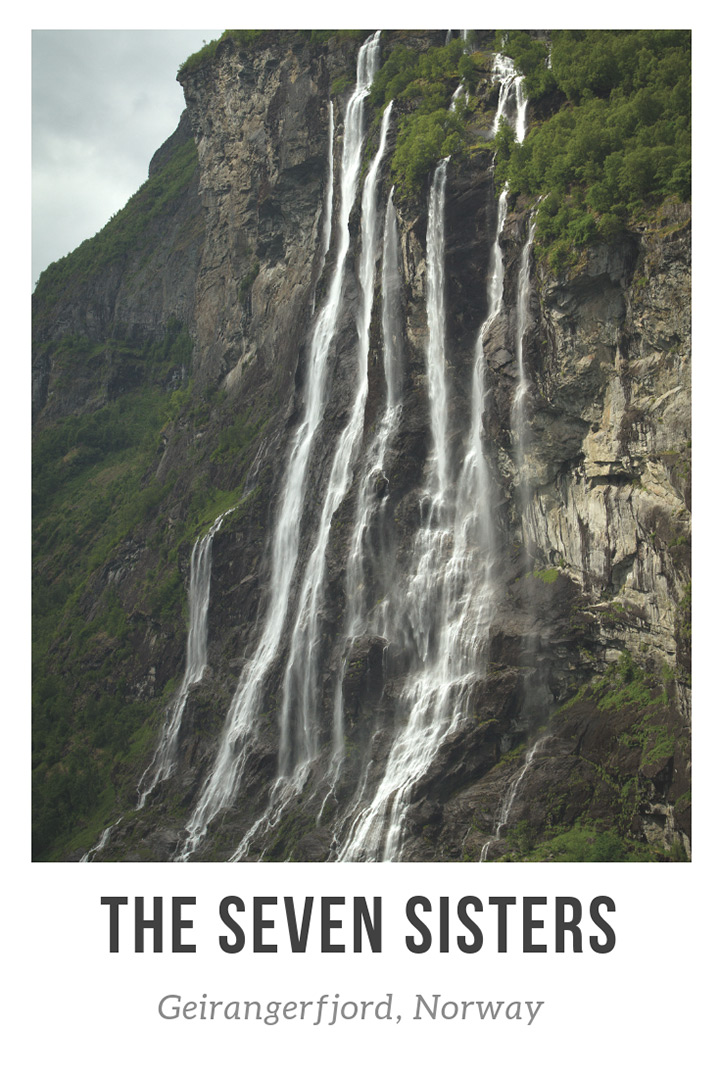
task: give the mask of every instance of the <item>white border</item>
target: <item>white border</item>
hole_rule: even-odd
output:
[[[165,1075],[179,1078],[210,1074],[313,1077],[391,1075],[397,1066],[418,1078],[446,1074],[457,1068],[514,1077],[602,1077],[652,1071],[704,1076],[713,1017],[708,978],[715,968],[713,807],[710,800],[717,720],[711,688],[715,664],[712,649],[714,456],[710,445],[718,366],[709,326],[714,309],[713,236],[712,175],[698,146],[695,168],[700,227],[695,234],[694,337],[698,357],[694,415],[696,516],[695,595],[695,860],[689,865],[419,866],[32,865],[29,861],[28,737],[27,578],[8,569],[28,562],[27,446],[29,341],[25,285],[29,280],[29,93],[22,90],[29,68],[29,28],[68,28],[158,27],[168,19],[164,4],[131,4],[117,10],[82,4],[35,4],[7,27],[5,51],[13,53],[6,77],[4,199],[12,232],[3,261],[3,294],[15,323],[6,357],[5,465],[7,473],[4,565],[11,580],[3,618],[4,655],[12,659],[6,676],[5,835],[10,867],[4,883],[7,999],[4,1014],[17,1059],[27,1062],[18,1075],[71,1074],[79,1078]],[[618,944],[611,955],[499,956],[487,947],[475,956],[430,954],[414,958],[403,946],[402,904],[415,891],[431,897],[471,894],[613,896]],[[172,1024],[156,1016],[157,998],[164,993],[256,996],[265,994],[286,1000],[324,992],[346,996],[433,993],[464,997],[544,999],[547,1003],[532,1029],[441,1023],[334,1028]],[[383,895],[387,940],[382,956],[225,956],[216,948],[218,900],[231,895]],[[106,912],[98,901],[102,895],[196,895],[196,956],[108,954]],[[661,3],[651,10],[653,26],[691,25],[694,30],[695,140],[715,141],[709,115],[716,21],[707,19],[704,6]],[[601,12],[566,4],[520,4],[496,14],[511,26],[588,25],[588,14],[607,26],[648,25],[646,6],[608,3]],[[310,9],[263,8],[262,25],[338,25],[344,12],[317,3]],[[372,3],[362,8],[362,24],[407,25],[407,7]],[[236,25],[245,13],[234,4],[202,11],[203,24]],[[171,10],[181,26],[198,23],[196,4],[179,3]],[[452,9],[454,24],[478,21],[477,5],[461,4]],[[432,25],[437,13],[426,4],[412,10],[413,25]]]

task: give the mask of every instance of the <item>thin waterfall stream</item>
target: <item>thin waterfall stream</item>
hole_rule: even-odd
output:
[[[207,633],[212,561],[212,546],[214,538],[231,509],[218,516],[208,532],[194,544],[191,556],[189,594],[189,627],[186,651],[186,663],[183,678],[151,763],[138,784],[138,800],[137,809],[142,809],[148,797],[157,785],[169,777],[175,766],[177,746],[182,719],[191,687],[201,680],[207,665]]]
[[[525,523],[530,506],[528,466],[527,458],[529,431],[528,403],[530,384],[525,360],[524,339],[530,324],[531,270],[531,259],[536,223],[536,212],[532,212],[527,235],[522,251],[518,282],[517,309],[517,323],[515,349],[517,368],[517,383],[511,410],[511,422],[514,441],[514,455],[518,478],[519,509],[521,521]],[[530,570],[527,537],[524,547],[526,554],[526,569]]]
[[[527,458],[527,445],[529,429],[528,404],[530,385],[524,353],[524,339],[530,324],[531,260],[536,222],[536,209],[531,215],[527,234],[521,253],[516,302],[516,326],[514,347],[517,370],[517,381],[511,407],[511,423],[514,455],[518,478],[517,491],[520,521],[524,524],[530,504]],[[494,840],[499,839],[502,831],[507,824],[511,810],[526,774],[549,737],[545,735],[533,742],[527,752],[523,767],[509,787],[498,809],[493,837],[483,845],[479,861],[486,861],[488,852]],[[502,73],[501,96],[506,85],[516,87],[516,137],[520,143],[525,137],[525,112],[527,103],[522,92],[522,80],[513,79],[513,72],[500,62],[497,69]],[[522,560],[526,574],[532,569],[527,540],[524,544]]]
[[[143,809],[147,799],[157,786],[171,775],[175,767],[180,728],[191,687],[200,682],[207,666],[207,643],[213,540],[226,517],[237,508],[233,507],[218,516],[207,533],[197,539],[191,552],[188,597],[189,616],[185,667],[182,682],[168,710],[155,753],[149,765],[141,777],[137,787],[138,799],[136,810]],[[104,830],[97,844],[87,852],[80,861],[90,861],[92,856],[105,848],[112,832],[123,819],[122,816]]]
[[[483,845],[479,861],[483,862],[487,861],[487,854],[493,843],[501,838],[502,830],[507,826],[512,808],[516,800],[524,779],[534,760],[544,747],[550,736],[544,735],[534,741],[528,750],[522,767],[509,786],[500,804],[493,836]]]
[[[329,121],[328,142],[328,180],[325,201],[320,268],[318,274],[317,282],[321,281],[332,238],[332,227],[335,184],[334,183],[334,152],[335,130],[334,105],[332,99],[328,104]],[[312,312],[315,313],[317,284],[313,293],[312,304]]]

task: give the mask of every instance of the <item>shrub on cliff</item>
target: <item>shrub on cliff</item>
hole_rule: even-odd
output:
[[[557,268],[578,248],[601,239],[611,239],[627,224],[668,198],[690,200],[691,143],[690,138],[690,34],[685,31],[557,31],[552,34],[552,81],[566,99],[563,107],[543,122],[532,127],[522,146],[516,143],[508,127],[502,125],[496,139],[498,185],[507,181],[513,194],[548,195],[538,208],[537,241]],[[540,87],[536,52],[522,49],[513,35],[507,35],[506,48],[524,74],[527,65],[530,87]]]

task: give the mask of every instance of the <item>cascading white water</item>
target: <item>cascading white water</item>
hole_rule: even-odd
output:
[[[427,301],[428,339],[426,361],[432,442],[421,501],[426,518],[415,539],[416,563],[409,582],[390,605],[389,617],[396,625],[385,628],[396,638],[404,634],[412,641],[420,670],[406,691],[403,707],[407,718],[391,749],[384,775],[371,802],[357,816],[338,856],[342,860],[393,858],[397,851],[405,802],[404,797],[434,754],[439,731],[431,722],[446,697],[443,676],[439,669],[445,659],[435,648],[438,631],[441,637],[448,626],[441,613],[444,599],[443,565],[451,539],[447,415],[447,393],[445,372],[444,207],[448,160],[444,160],[435,170],[429,201],[427,236]]]
[[[93,856],[104,849],[112,832],[123,819],[121,815],[112,825],[107,827],[102,833],[96,845],[91,848],[81,857],[80,862],[83,863],[93,861]]]
[[[500,839],[502,831],[509,821],[510,813],[524,779],[536,755],[540,752],[550,736],[544,735],[534,741],[526,753],[525,760],[521,769],[511,783],[500,805],[493,837],[484,844],[480,856],[480,862],[486,861],[488,852],[493,842]]]
[[[491,519],[493,493],[490,473],[484,453],[485,369],[484,338],[502,308],[504,276],[500,241],[507,209],[507,188],[500,196],[488,285],[488,313],[478,335],[473,372],[471,424],[465,440],[465,454],[454,486],[450,480],[447,395],[445,365],[444,231],[443,220],[447,161],[436,168],[429,203],[427,242],[428,391],[433,444],[422,501],[425,519],[415,538],[416,563],[407,585],[394,597],[392,619],[382,630],[387,637],[413,644],[415,663],[401,700],[402,723],[391,749],[385,771],[371,802],[358,813],[339,852],[340,860],[401,858],[404,826],[412,790],[429,767],[444,740],[467,716],[470,692],[484,676],[494,600],[495,537]],[[520,107],[520,80],[511,62],[496,64],[495,72],[501,83],[495,127],[507,112],[513,89],[516,95],[516,131],[524,137],[524,109]]]
[[[303,419],[292,441],[272,543],[269,595],[262,633],[254,654],[243,670],[227,716],[217,756],[186,827],[188,835],[178,857],[184,861],[194,853],[205,834],[210,821],[232,801],[251,743],[267,675],[278,654],[290,600],[291,588],[299,551],[300,527],[305,499],[310,452],[323,417],[326,402],[328,355],[337,327],[341,304],[345,264],[350,244],[349,218],[355,201],[362,152],[364,125],[364,103],[378,66],[380,47],[379,31],[367,39],[359,51],[356,72],[356,85],[346,110],[340,178],[340,206],[336,261],[324,303],[316,320],[311,341],[306,383]]]
[[[478,337],[473,375],[473,408],[465,455],[455,489],[456,495],[453,519],[446,524],[442,516],[420,530],[415,542],[419,555],[416,571],[407,589],[410,600],[407,612],[418,650],[417,667],[404,692],[403,703],[408,718],[393,745],[386,770],[371,805],[362,812],[340,857],[344,859],[398,858],[402,850],[403,828],[412,789],[428,768],[444,740],[467,715],[468,694],[485,672],[487,639],[493,610],[495,545],[490,513],[492,498],[491,479],[483,451],[485,386],[483,338],[501,308],[503,277],[499,238],[504,223],[506,196],[501,196],[488,290],[488,315]]]
[[[326,191],[320,268],[318,274],[318,283],[321,279],[324,269],[327,255],[329,251],[331,242],[334,194],[334,137],[335,133],[334,120],[334,105],[331,100],[328,105],[329,123],[328,152],[328,183]],[[316,294],[313,293],[312,309],[313,315],[315,310]]]
[[[175,766],[177,743],[182,719],[191,687],[201,680],[207,665],[207,632],[212,562],[212,542],[223,521],[233,511],[229,510],[219,515],[207,533],[196,541],[191,554],[189,592],[189,626],[186,650],[186,663],[182,681],[171,707],[154,756],[138,784],[138,803],[136,809],[142,809],[148,797],[157,785],[169,777]]]
[[[329,115],[328,154],[328,185],[326,195],[322,253],[323,263],[330,247],[332,232],[332,224],[334,193],[334,105],[331,100],[328,107]]]
[[[378,149],[365,180],[361,205],[360,308],[358,319],[358,374],[354,401],[348,422],[340,437],[333,461],[314,548],[308,562],[299,600],[283,687],[283,699],[281,709],[280,774],[287,775],[296,764],[303,764],[316,756],[318,745],[318,712],[317,693],[320,608],[325,589],[325,563],[332,519],[349,490],[352,466],[360,444],[368,389],[369,339],[378,244],[377,181],[386,146],[392,103],[384,111]]]
[[[493,134],[497,133],[502,118],[508,118],[511,101],[514,96],[515,106],[515,135],[518,142],[523,142],[526,132],[526,119],[527,101],[523,89],[523,78],[518,73],[511,59],[501,54],[495,54],[493,66],[493,78],[500,83],[498,103],[493,126]]]
[[[528,102],[524,92],[523,79],[519,77],[515,81],[516,103],[516,138],[519,143],[523,143],[526,133],[526,115]]]
[[[528,422],[527,411],[527,404],[529,389],[529,381],[524,358],[524,338],[530,323],[530,307],[531,285],[530,277],[531,255],[536,223],[536,218],[533,213],[522,252],[518,280],[516,315],[516,335],[515,350],[518,374],[516,387],[511,410],[511,423],[514,436],[516,465],[520,479],[519,484],[524,505],[527,495],[526,489],[527,483],[525,464]]]
[[[537,216],[533,212],[521,256],[517,287],[515,353],[518,374],[516,387],[511,408],[511,423],[514,446],[514,454],[519,480],[518,485],[521,521],[525,519],[528,508],[529,491],[527,481],[526,461],[528,428],[527,405],[530,386],[524,358],[524,338],[530,323],[531,270],[531,256]],[[500,805],[493,840],[498,839],[509,818],[510,812],[521,784],[537,753],[550,736],[543,736],[532,744],[527,753],[523,767],[508,789]],[[516,137],[521,143],[525,135],[525,118],[527,103],[522,90],[522,81],[516,78],[514,83],[516,94]],[[483,845],[480,861],[485,861],[493,839]],[[526,546],[525,567],[529,568]]]
[[[358,316],[357,378],[354,403],[346,426],[337,444],[313,550],[308,561],[300,593],[284,680],[280,717],[279,775],[271,793],[266,810],[241,840],[232,857],[232,862],[245,858],[251,842],[271,829],[295,797],[300,794],[308,778],[310,765],[317,755],[319,739],[317,689],[318,672],[319,622],[325,583],[325,564],[332,520],[350,487],[352,465],[360,445],[368,388],[369,336],[378,248],[377,192],[380,166],[385,153],[392,106],[390,102],[383,115],[378,148],[365,179],[361,201],[360,308]]]
[[[433,446],[430,462],[430,482],[428,494],[431,500],[430,519],[444,511],[448,493],[448,429],[447,390],[445,376],[445,276],[444,257],[445,245],[444,212],[448,159],[444,159],[436,169],[430,194],[427,233],[427,303],[428,325],[427,369],[430,410],[430,424]]]
[[[185,668],[182,681],[168,711],[157,748],[149,766],[142,775],[137,787],[138,799],[136,811],[143,808],[149,795],[159,784],[170,776],[175,766],[177,745],[182,718],[191,687],[201,680],[207,665],[207,630],[212,562],[212,542],[223,521],[235,508],[231,508],[218,516],[206,534],[196,540],[191,553],[188,596],[189,618]],[[97,844],[87,852],[80,861],[90,861],[91,856],[104,849],[112,832],[123,819],[122,816],[104,830]]]

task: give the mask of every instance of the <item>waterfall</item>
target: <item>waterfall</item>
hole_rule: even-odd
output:
[[[515,350],[518,374],[516,387],[511,410],[511,422],[515,440],[515,456],[519,479],[518,483],[521,500],[521,515],[524,515],[528,501],[528,481],[526,463],[528,425],[527,404],[530,385],[524,358],[524,337],[530,323],[530,303],[531,287],[530,278],[531,254],[535,231],[536,217],[533,213],[522,252],[518,280],[516,315],[516,335]]]
[[[523,88],[523,77],[519,75],[511,59],[501,54],[496,54],[493,63],[493,78],[500,83],[498,102],[492,132],[496,135],[502,118],[508,119],[510,104],[514,96],[515,104],[515,135],[518,142],[522,143],[526,133],[526,119],[527,101]]]
[[[453,94],[450,105],[450,111],[453,112],[457,110],[461,95],[464,95],[465,106],[469,104],[470,97],[469,92],[465,86],[465,84],[461,82],[456,89]]]
[[[386,408],[368,452],[358,488],[346,575],[345,649],[335,685],[331,790],[340,766],[344,742],[342,684],[351,642],[366,628],[394,642],[406,658],[410,670],[398,704],[397,729],[383,774],[372,797],[366,797],[367,768],[356,798],[357,817],[342,824],[339,859],[400,858],[404,826],[413,788],[429,767],[448,734],[468,719],[472,692],[484,678],[494,598],[495,537],[491,517],[493,487],[484,449],[485,373],[484,338],[503,305],[503,267],[500,240],[507,207],[507,191],[501,193],[488,277],[488,312],[477,338],[472,377],[472,410],[459,469],[452,462],[446,366],[445,261],[444,217],[448,158],[435,169],[428,204],[426,283],[427,338],[426,369],[431,444],[419,499],[421,522],[404,576],[398,573],[370,620],[365,587],[385,558],[368,565],[367,536],[375,508],[372,497],[399,408],[390,371],[394,356],[385,322],[392,305],[386,294],[385,266],[397,265],[397,229],[389,200],[383,244],[383,330],[387,388]],[[347,110],[340,176],[340,206],[336,264],[312,335],[303,418],[293,440],[273,538],[269,600],[260,641],[241,678],[227,718],[216,760],[191,816],[181,860],[193,854],[214,817],[231,802],[251,746],[266,677],[279,656],[298,556],[311,448],[323,419],[328,377],[328,354],[340,317],[344,267],[350,244],[349,219],[355,196],[362,149],[362,105],[377,66],[379,36],[367,40],[358,57],[357,84]],[[328,547],[333,518],[350,489],[353,465],[359,454],[368,390],[369,335],[378,247],[377,180],[386,142],[391,105],[383,116],[379,147],[365,180],[361,202],[357,382],[348,421],[336,444],[312,549],[299,585],[282,688],[278,774],[265,812],[242,838],[233,859],[245,857],[251,839],[267,834],[306,783],[319,752],[319,657]],[[496,57],[493,74],[500,83],[495,129],[515,104],[515,135],[525,137],[525,105],[520,79],[510,59]]]
[[[413,642],[417,668],[405,691],[402,706],[405,721],[393,743],[384,774],[371,801],[356,817],[339,854],[341,860],[393,858],[397,855],[406,804],[405,797],[432,758],[445,724],[432,722],[445,712],[450,684],[445,666],[454,660],[446,650],[448,626],[443,568],[451,541],[447,400],[445,372],[444,213],[447,171],[447,158],[436,167],[429,199],[427,238],[427,307],[428,337],[426,361],[432,442],[421,501],[426,518],[414,541],[416,563],[409,582],[394,596],[389,615],[395,637],[404,635]]]
[[[82,863],[92,861],[92,856],[104,849],[111,834],[114,829],[123,819],[122,815],[112,824],[104,829],[97,843],[84,854],[79,861]]]
[[[322,253],[323,264],[329,250],[331,241],[334,192],[334,106],[331,100],[329,106],[328,160],[328,184],[326,196],[323,232]]]
[[[326,192],[320,267],[317,282],[321,280],[331,242],[334,193],[334,106],[332,100],[328,103],[329,123],[328,148],[328,183]],[[316,292],[313,292],[312,312],[315,313]]]
[[[152,791],[173,772],[175,764],[177,744],[183,715],[191,687],[201,680],[207,665],[207,622],[209,606],[212,559],[212,542],[223,521],[235,508],[231,508],[218,516],[207,533],[196,540],[191,553],[188,597],[189,609],[189,624],[186,648],[186,662],[182,681],[169,709],[154,756],[137,784],[138,798],[136,810],[141,810]],[[81,861],[89,861],[91,856],[104,848],[112,832],[122,819],[122,815],[115,823],[104,830],[97,844],[87,852]]]
[[[517,288],[516,311],[515,354],[517,366],[517,382],[511,408],[511,425],[514,443],[514,454],[518,477],[519,510],[521,522],[526,518],[530,501],[526,461],[528,426],[527,405],[530,385],[524,358],[524,338],[530,323],[531,269],[531,256],[537,216],[533,212],[521,256]],[[509,818],[509,814],[521,784],[536,754],[548,739],[547,735],[534,742],[528,751],[523,768],[511,785],[502,801],[498,812],[494,838],[498,839]],[[516,137],[521,143],[525,134],[525,117],[527,102],[522,91],[522,81],[517,79],[514,83],[516,94]],[[531,565],[526,542],[523,563],[526,572],[530,570]],[[492,839],[484,844],[479,861],[485,861]],[[509,70],[505,78],[511,77]]]
[[[508,822],[511,810],[521,786],[523,780],[535,757],[549,739],[549,735],[544,735],[536,740],[528,750],[526,754],[524,763],[520,771],[510,785],[500,805],[497,817],[497,823],[492,838],[485,843],[481,851],[480,862],[486,862],[488,851],[493,842],[501,837],[501,833]]]
[[[379,63],[380,35],[379,31],[366,40],[358,53],[355,88],[346,109],[340,177],[340,203],[336,262],[325,299],[315,323],[310,345],[302,420],[292,440],[272,541],[269,595],[261,636],[253,655],[244,668],[228,712],[215,761],[186,827],[188,835],[178,858],[185,861],[197,849],[211,820],[231,803],[250,748],[267,675],[278,655],[288,610],[293,579],[299,553],[300,527],[306,492],[310,452],[323,417],[326,400],[329,350],[336,332],[340,312],[345,264],[350,245],[349,219],[355,200],[361,161],[364,127],[364,104]]]
[[[325,582],[325,564],[332,520],[349,490],[352,464],[356,457],[362,434],[368,387],[369,338],[378,237],[377,182],[381,162],[385,152],[392,102],[384,112],[378,149],[364,183],[361,207],[360,308],[358,323],[358,373],[355,396],[348,423],[341,435],[335,453],[314,548],[307,565],[291,639],[290,652],[283,685],[283,698],[280,717],[280,774],[287,775],[295,765],[307,762],[316,756],[318,748],[318,703],[317,698],[320,607],[323,599]]]
[[[385,635],[408,645],[415,658],[401,698],[398,728],[384,772],[373,797],[357,815],[339,851],[340,860],[396,859],[402,856],[404,825],[414,785],[424,776],[446,738],[469,717],[471,694],[486,674],[488,642],[495,601],[496,540],[492,522],[493,486],[484,451],[485,371],[484,339],[502,308],[504,275],[500,241],[507,210],[507,188],[501,193],[488,277],[488,311],[477,338],[473,370],[471,419],[465,439],[465,454],[453,484],[451,473],[445,355],[444,215],[447,164],[445,160],[436,169],[429,198],[427,240],[427,302],[428,341],[426,357],[432,449],[428,459],[425,487],[420,499],[424,518],[414,542],[415,561],[407,582],[395,595]],[[516,102],[516,132],[524,137],[524,110],[521,106],[520,80],[510,60],[497,58],[494,70],[501,84],[494,130],[508,110],[513,89]]]
[[[189,626],[186,650],[186,662],[182,682],[175,697],[154,756],[138,784],[138,803],[136,809],[142,809],[148,797],[158,784],[168,778],[174,768],[178,737],[183,715],[191,687],[201,680],[207,664],[207,627],[210,593],[213,539],[227,515],[233,511],[229,510],[218,516],[208,532],[195,542],[191,555],[189,593]]]
[[[234,862],[246,856],[251,840],[271,830],[291,802],[303,790],[319,748],[319,706],[318,699],[320,628],[321,609],[325,588],[326,558],[333,518],[347,494],[352,478],[352,468],[361,440],[368,389],[369,340],[378,242],[377,190],[380,166],[385,153],[392,106],[392,101],[383,114],[378,148],[365,179],[361,201],[360,308],[358,317],[357,378],[354,401],[348,422],[337,444],[314,546],[307,565],[300,593],[283,684],[283,693],[279,717],[280,736],[279,773],[266,810],[240,842],[232,858]]]
[[[526,123],[527,99],[524,92],[523,79],[519,77],[515,81],[516,103],[516,138],[519,143],[523,143],[526,133]]]
[[[436,168],[429,201],[427,237],[427,297],[428,331],[427,364],[430,421],[433,449],[430,461],[431,481],[430,495],[432,500],[431,517],[443,509],[448,494],[447,395],[445,376],[445,331],[444,210],[448,158]]]
[[[401,857],[403,828],[413,786],[426,772],[444,740],[467,718],[470,693],[484,677],[487,665],[487,646],[494,605],[495,538],[492,520],[493,487],[484,452],[485,373],[484,338],[502,307],[503,269],[500,239],[506,215],[507,194],[501,194],[488,283],[488,314],[478,335],[474,359],[470,427],[465,440],[466,452],[456,481],[454,515],[449,525],[421,531],[419,546],[422,554],[410,591],[422,601],[414,603],[415,640],[421,643],[418,668],[405,691],[405,704],[409,711],[408,723],[390,754],[393,768],[387,770],[384,783],[393,789],[383,850],[385,860]],[[423,625],[432,625],[433,616],[437,623],[433,634],[422,637]]]

